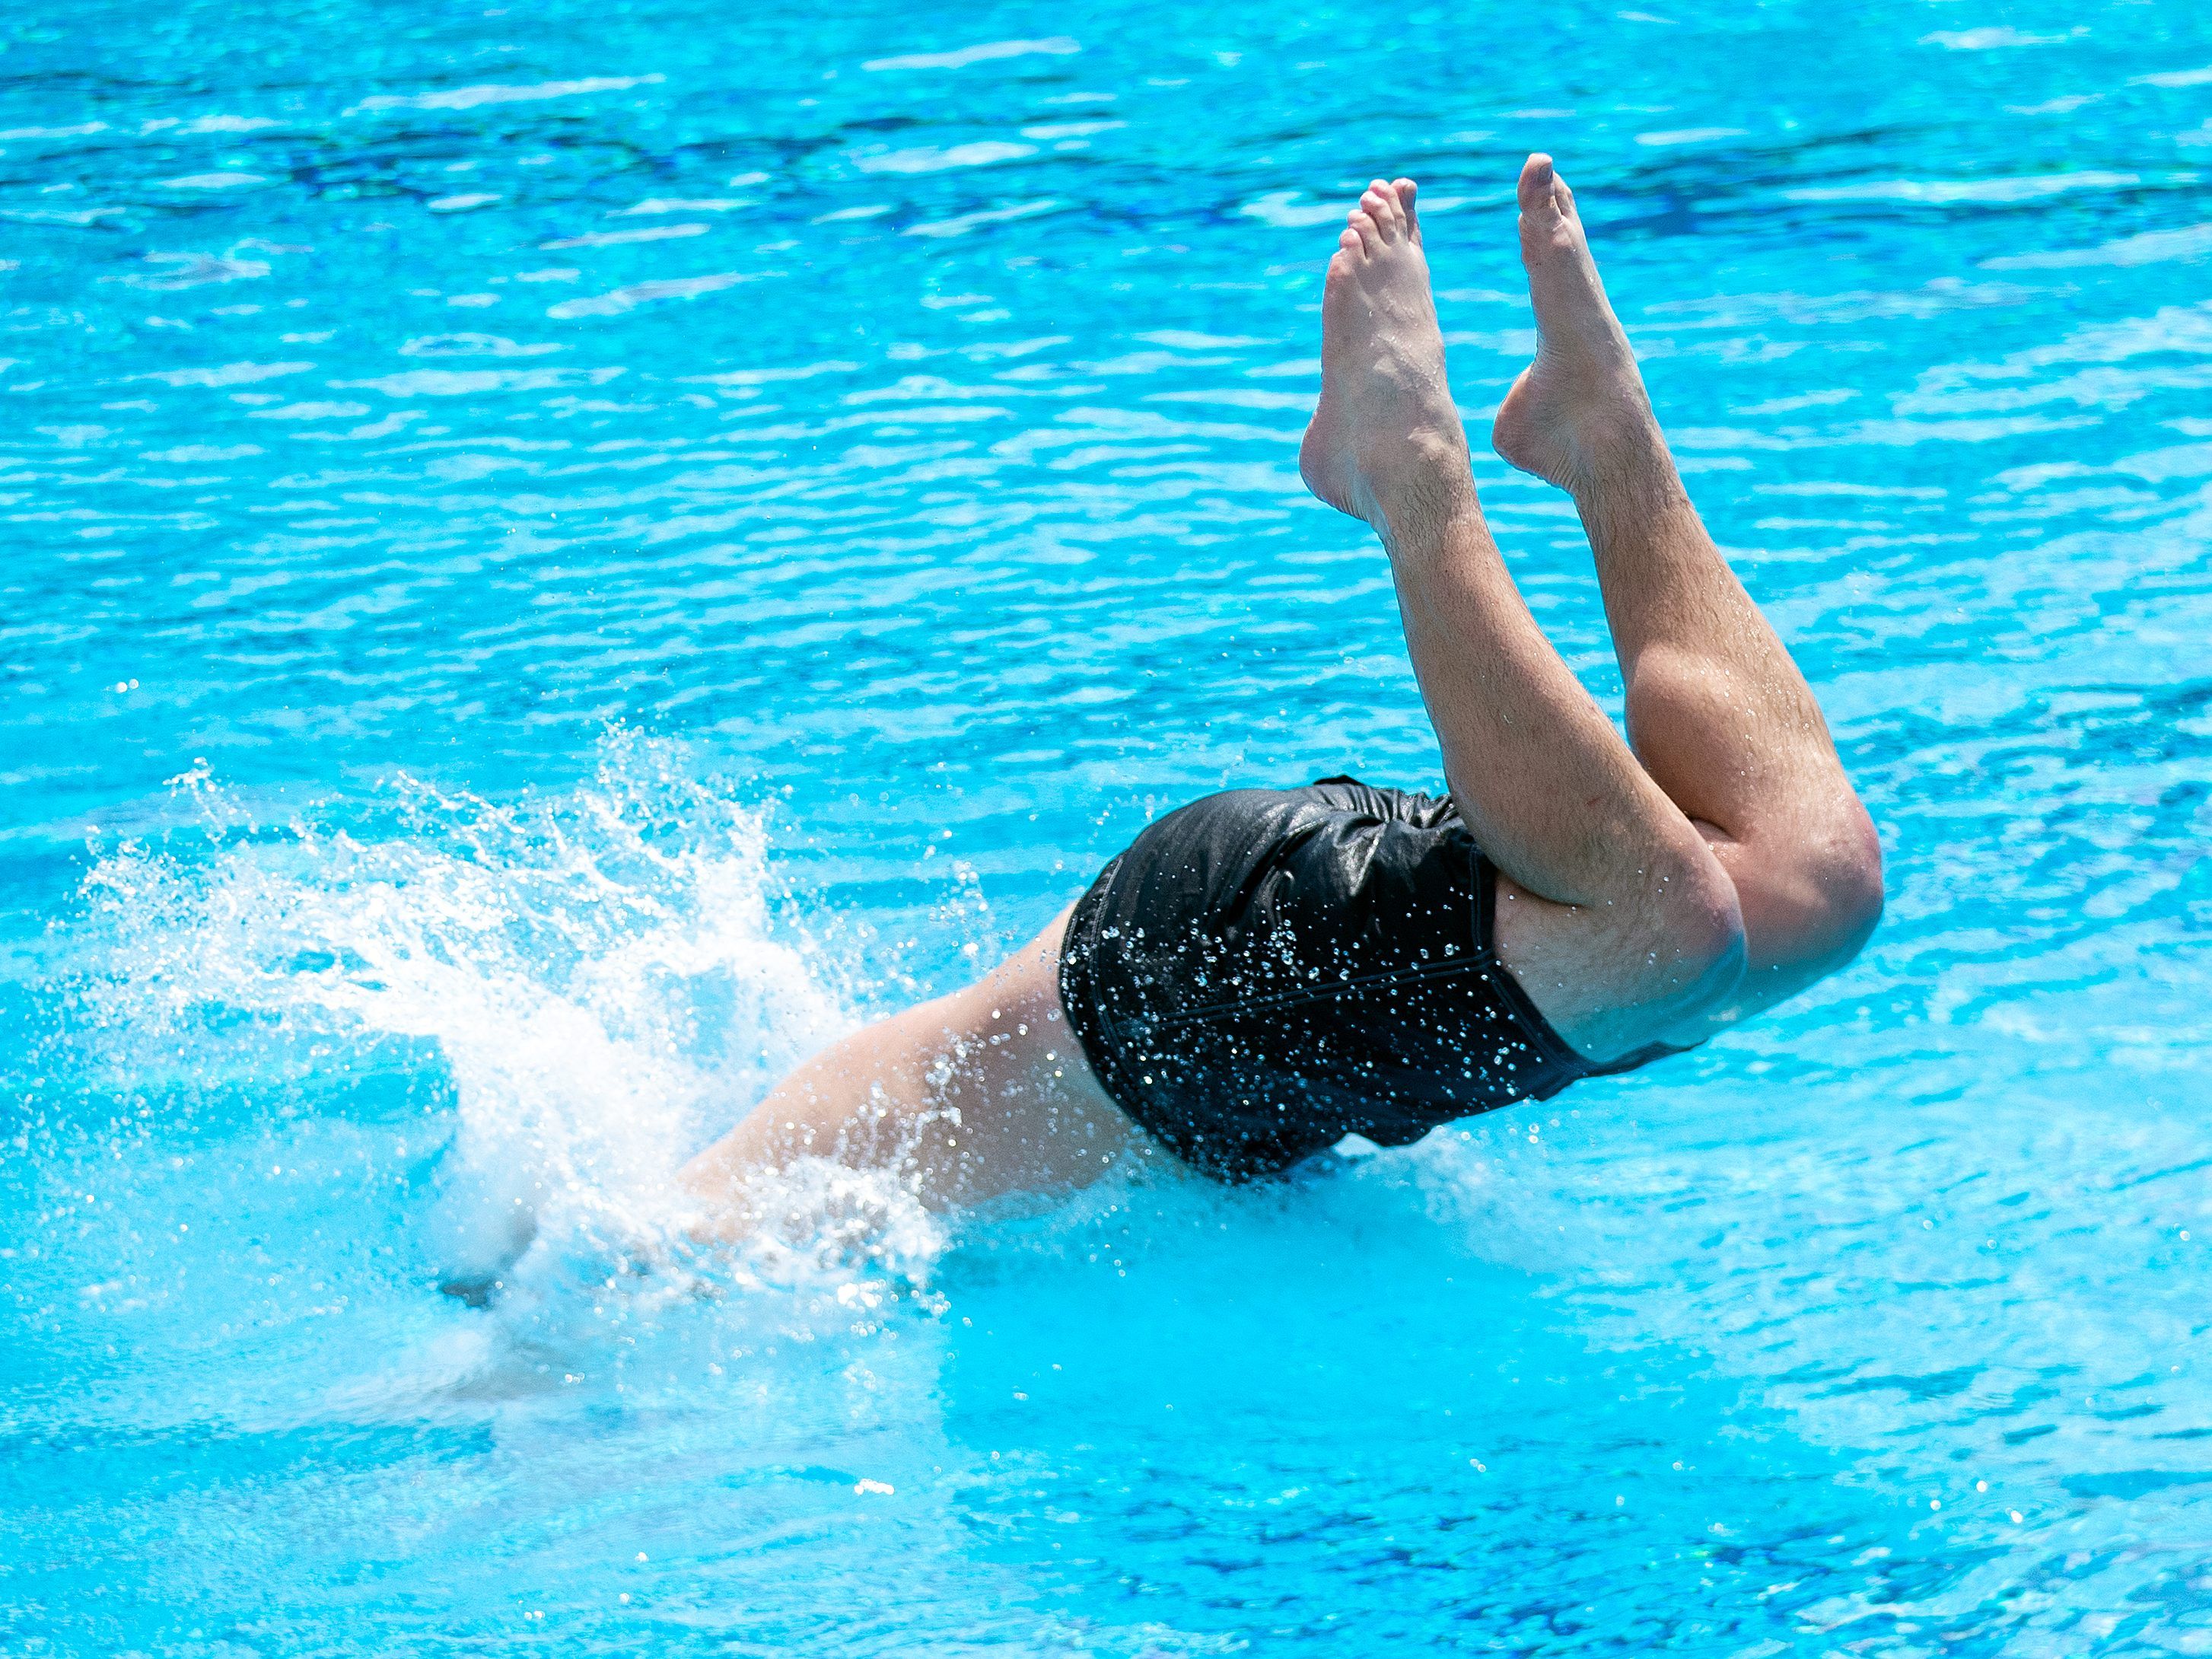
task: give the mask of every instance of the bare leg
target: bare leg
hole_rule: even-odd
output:
[[[772,1200],[759,1184],[798,1158],[814,1157],[897,1172],[933,1208],[981,1201],[1010,1192],[1079,1188],[1127,1158],[1150,1156],[1155,1145],[1118,1109],[1097,1080],[1066,1024],[1058,990],[1059,953],[1066,914],[979,983],[870,1026],[832,1045],[784,1081],[732,1133],[688,1164],[679,1180],[703,1205],[701,1233],[727,1240],[750,1231]]]
[[[1519,183],[1521,243],[1540,328],[1540,351],[1498,412],[1493,441],[1504,459],[1572,494],[1590,539],[1626,691],[1629,737],[1646,772],[1705,835],[1736,888],[1750,957],[1743,986],[1713,1013],[1723,1020],[1780,999],[1851,957],[1870,931],[1881,906],[1879,842],[1843,770],[1814,699],[1788,653],[1718,552],[1687,496],[1650,407],[1633,355],[1603,291],[1571,194],[1547,155],[1530,156]]]
[[[1569,1042],[1600,1060],[1657,1039],[1686,1041],[1811,979],[1857,948],[1880,906],[1879,855],[1807,688],[1690,509],[1564,191],[1537,157],[1522,179],[1523,236],[1544,349],[1499,414],[1500,452],[1574,493],[1589,526],[1629,692],[1633,753],[1542,636],[1504,569],[1474,492],[1464,434],[1449,396],[1410,179],[1370,185],[1340,241],[1324,303],[1324,392],[1302,448],[1301,470],[1319,497],[1374,526],[1391,557],[1408,642],[1458,806],[1503,873],[1498,945],[1507,964]],[[866,1029],[811,1060],[682,1176],[707,1208],[702,1231],[734,1237],[761,1219],[763,1179],[807,1155],[899,1171],[938,1206],[1087,1183],[1118,1164],[1158,1150],[1106,1096],[1067,1029],[1056,985],[1062,919],[980,984]]]
[[[1390,557],[1411,654],[1458,808],[1507,880],[1499,931],[1500,953],[1543,1012],[1577,1050],[1602,1060],[1654,1040],[1702,1017],[1735,988],[1743,965],[1742,924],[1733,884],[1704,836],[1648,774],[1537,628],[1499,557],[1472,485],[1464,433],[1445,384],[1443,357],[1409,180],[1374,183],[1352,214],[1330,265],[1324,301],[1323,392],[1302,450],[1301,470],[1317,496],[1374,526]]]

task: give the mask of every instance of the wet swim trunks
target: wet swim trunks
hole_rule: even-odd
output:
[[[1099,877],[1073,909],[1064,939],[1059,983],[1069,1021],[1100,1080],[1130,1117],[1189,1164],[1222,1180],[1242,1181],[1283,1170],[1353,1133],[1387,1146],[1411,1143],[1439,1124],[1528,1097],[1547,1098],[1581,1077],[1625,1071],[1674,1050],[1654,1047],[1600,1066],[1571,1051],[1503,966],[1492,948],[1496,872],[1449,800],[1334,778],[1297,790],[1236,790],[1197,800],[1151,825]]]

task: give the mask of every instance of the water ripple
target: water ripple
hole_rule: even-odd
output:
[[[216,9],[12,16],[0,102],[0,682],[9,692],[0,825],[0,1644],[36,1650],[428,1650],[496,1642],[941,1652],[1360,1651],[2189,1653],[2204,1647],[2203,1053],[2212,988],[2212,443],[2204,175],[2212,24],[2178,3],[1944,17],[1919,6],[1406,14],[1142,3],[1115,12],[639,9]],[[1458,398],[1479,424],[1533,347],[1510,230],[1512,168],[1534,147],[1563,157],[1701,508],[1812,677],[1889,848],[1889,917],[1853,970],[1708,1050],[1272,1194],[1142,1188],[942,1237],[891,1193],[823,1181],[774,1251],[737,1267],[688,1261],[639,1221],[644,1189],[823,1030],[957,981],[1041,924],[1141,822],[1200,789],[1352,770],[1417,785],[1437,776],[1381,557],[1297,480],[1330,224],[1376,167],[1419,175]],[[1571,506],[1482,455],[1477,477],[1530,605],[1610,708],[1620,690]],[[489,1315],[436,1295],[439,1274],[506,1224],[519,1177],[559,1188],[528,1283]]]

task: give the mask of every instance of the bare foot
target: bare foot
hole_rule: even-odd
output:
[[[1352,214],[1328,268],[1323,308],[1323,384],[1320,401],[1303,441],[1299,469],[1310,490],[1322,501],[1367,521],[1387,538],[1404,533],[1416,520],[1440,521],[1474,502],[1464,433],[1446,382],[1443,353],[1414,205],[1416,185],[1402,179],[1371,184]]]
[[[1536,154],[1526,161],[1518,185],[1520,242],[1540,331],[1534,362],[1521,374],[1494,417],[1493,445],[1509,463],[1578,495],[1601,483],[1613,458],[1639,453],[1660,441],[1632,349],[1604,293],[1571,191],[1547,155]]]

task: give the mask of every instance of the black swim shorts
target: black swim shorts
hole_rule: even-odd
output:
[[[1438,1124],[1532,1097],[1542,1100],[1585,1075],[1625,1071],[1672,1050],[1653,1047],[1601,1066],[1576,1054],[1540,1014],[1493,952],[1494,872],[1450,801],[1335,778],[1294,790],[1239,790],[1206,797],[1152,823],[1099,877],[1073,909],[1064,939],[1059,982],[1067,1018],[1097,1076],[1127,1115],[1187,1162],[1222,1180],[1242,1181],[1285,1170],[1352,1133],[1388,1146],[1412,1143]]]

